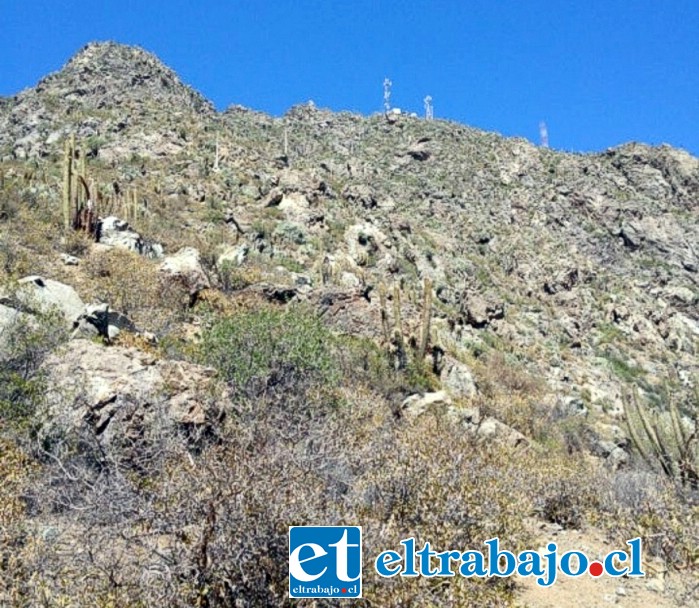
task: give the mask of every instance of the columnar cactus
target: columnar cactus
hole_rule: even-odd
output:
[[[390,100],[391,92],[392,81],[386,77],[383,82],[384,94],[383,96],[384,100],[384,109],[385,113],[389,113],[391,108]]]
[[[380,307],[382,330],[383,335],[385,343],[388,344],[390,343],[390,333],[388,315],[387,307],[386,302],[386,290],[383,283],[379,285],[379,295]]]
[[[631,398],[625,400],[627,428],[633,445],[645,462],[653,468],[659,467],[664,474],[684,486],[699,490],[699,415],[694,413],[693,428],[690,432],[685,426],[674,401],[668,401],[669,421],[663,421],[658,413],[653,415],[638,403],[637,394],[633,392]],[[697,399],[699,402],[699,389],[697,389]]]
[[[430,278],[425,278],[424,282],[422,312],[421,333],[420,344],[418,354],[420,361],[424,358],[428,345],[430,333],[432,298],[432,282]]]
[[[74,140],[72,137],[71,140],[65,142],[64,151],[63,191],[62,204],[64,223],[64,229],[68,231],[71,227],[72,193],[72,183],[73,179],[72,166],[72,162],[74,151]]]
[[[397,369],[404,369],[407,365],[407,355],[404,344],[402,326],[400,287],[395,283],[393,293],[394,323],[394,344],[396,348],[397,364]]]
[[[433,120],[433,112],[432,97],[429,95],[427,95],[424,100],[425,112],[425,120]]]

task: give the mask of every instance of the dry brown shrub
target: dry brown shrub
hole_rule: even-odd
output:
[[[181,319],[190,298],[185,288],[176,282],[164,280],[158,270],[157,262],[145,259],[137,254],[121,249],[112,249],[107,251],[93,250],[84,261],[84,269],[91,281],[85,288],[86,300],[107,302],[112,308],[130,317],[138,327],[159,334],[166,332],[174,323]]]
[[[499,395],[534,397],[541,395],[544,390],[545,385],[541,377],[535,376],[521,364],[510,360],[505,354],[495,351],[490,351],[483,362],[480,358],[474,368],[481,391],[487,398]]]

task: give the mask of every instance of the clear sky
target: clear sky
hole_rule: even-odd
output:
[[[392,79],[392,105],[423,114],[423,97],[432,95],[435,116],[539,142],[539,121],[547,122],[551,147],[575,151],[595,151],[630,141],[680,146],[699,156],[699,0],[346,0],[150,1],[0,0],[0,95],[13,95],[62,65],[89,40],[108,40],[139,45],[154,53],[221,109],[236,103],[279,116],[295,104],[312,100],[319,106],[368,114],[381,110],[384,77]]]

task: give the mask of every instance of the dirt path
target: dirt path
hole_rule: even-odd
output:
[[[679,590],[684,589],[689,581],[683,581],[680,574],[668,574],[658,560],[648,559],[643,556],[643,567],[647,574],[646,578],[614,578],[603,575],[597,579],[587,575],[574,578],[560,576],[552,586],[547,588],[539,587],[533,577],[518,577],[520,592],[517,605],[523,608],[558,608],[571,607],[600,608],[618,607],[686,608],[697,603],[692,604],[676,599]],[[591,530],[582,532],[574,530],[561,530],[556,526],[545,525],[538,529],[539,545],[543,551],[548,542],[556,542],[559,548],[559,554],[571,550],[581,550],[588,556],[598,558],[620,547],[612,546],[599,531]],[[699,584],[697,579],[693,584]]]

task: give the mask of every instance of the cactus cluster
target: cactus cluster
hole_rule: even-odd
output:
[[[95,186],[88,182],[86,155],[84,150],[76,149],[75,136],[71,135],[70,139],[66,141],[64,149],[63,190],[62,202],[64,227],[67,231],[72,228],[76,230],[82,230],[96,236],[97,230],[97,216],[93,199],[91,193]]]
[[[379,287],[379,295],[382,329],[384,342],[389,345],[394,356],[396,369],[405,369],[408,364],[408,353],[404,336],[401,309],[401,292],[399,287],[396,283],[393,288],[393,330],[391,331],[388,312],[386,288],[382,283]],[[432,281],[427,277],[424,281],[423,291],[420,336],[419,341],[414,349],[414,356],[419,362],[424,359],[430,339],[430,329],[432,310]]]
[[[695,410],[693,414],[693,426],[691,430],[686,426],[674,401],[669,400],[668,415],[665,420],[657,411],[652,413],[639,403],[636,391],[625,402],[627,427],[632,444],[644,461],[652,468],[659,469],[668,477],[686,487],[695,490],[699,489],[699,413]],[[699,403],[699,389],[696,390],[696,396]]]
[[[104,214],[116,213],[132,224],[139,219],[141,201],[137,187],[130,189],[122,193],[116,184],[113,188],[113,193],[103,196],[102,192],[88,176],[86,150],[76,147],[75,136],[71,135],[64,146],[62,203],[64,230],[82,230],[98,238],[99,222],[98,210]]]

